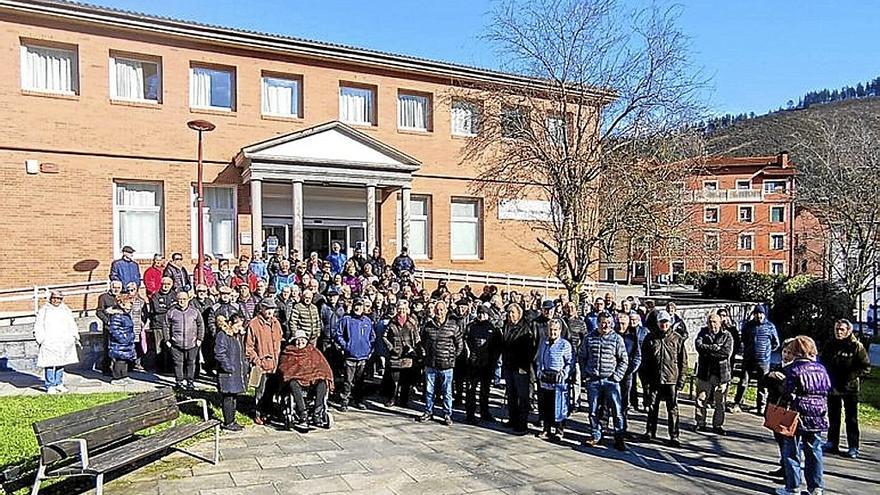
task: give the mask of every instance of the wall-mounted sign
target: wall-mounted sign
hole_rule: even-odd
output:
[[[498,220],[544,221],[551,221],[551,205],[549,201],[537,200],[500,200],[498,204]]]
[[[240,232],[240,244],[243,245],[251,245],[252,243],[252,234],[249,232]]]

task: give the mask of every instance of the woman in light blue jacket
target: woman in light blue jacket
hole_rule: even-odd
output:
[[[564,421],[568,414],[567,384],[573,364],[573,355],[572,348],[569,342],[561,337],[562,330],[560,320],[554,319],[548,323],[547,336],[541,340],[536,358],[539,402],[543,403],[541,407],[543,431],[537,436],[555,441],[560,440],[563,435]]]

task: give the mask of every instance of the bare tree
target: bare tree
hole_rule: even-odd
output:
[[[800,135],[796,202],[822,220],[828,240],[827,263],[831,279],[837,281],[849,295],[854,308],[858,297],[871,286],[874,271],[880,260],[880,185],[880,119],[870,115],[847,112],[834,112],[829,115],[811,120],[809,129]]]
[[[482,105],[478,132],[468,140],[462,161],[480,163],[480,174],[473,187],[487,198],[499,200],[534,197],[537,192],[550,203],[545,221],[531,223],[546,263],[574,296],[589,279],[602,253],[608,251],[616,236],[624,234],[647,246],[664,246],[684,217],[682,180],[691,173],[694,162],[682,158],[702,155],[698,134],[680,131],[704,113],[699,97],[702,84],[699,73],[688,61],[688,41],[676,26],[678,10],[653,6],[632,12],[616,0],[502,0],[496,3],[485,39],[495,47],[506,71],[526,76],[522,85],[480,85],[452,94],[454,105]],[[464,101],[479,91],[481,104]]]

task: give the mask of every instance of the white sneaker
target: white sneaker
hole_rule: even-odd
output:
[[[810,490],[810,495],[824,495],[824,493],[825,493],[823,488],[814,488],[811,492]]]
[[[49,387],[47,390],[47,394],[54,395],[61,393],[59,389],[55,387]]]
[[[783,486],[776,489],[775,494],[778,495],[800,495],[801,491],[797,489],[790,491],[787,488]]]
[[[69,392],[69,389],[62,384],[63,385],[60,385],[56,386],[56,389],[61,393],[65,393]]]

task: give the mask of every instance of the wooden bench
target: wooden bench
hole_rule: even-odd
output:
[[[104,474],[165,450],[204,431],[214,428],[214,447],[213,464],[218,463],[220,422],[209,417],[206,399],[194,399],[178,402],[173,390],[167,387],[119,401],[67,414],[51,419],[34,423],[33,427],[40,449],[40,462],[31,494],[38,495],[42,479],[53,477],[82,476],[96,476],[96,494],[102,495]],[[186,403],[201,403],[203,419],[198,423],[177,425],[177,420],[180,415],[179,405]],[[136,436],[138,432],[170,421],[172,425],[160,432],[146,436]]]

